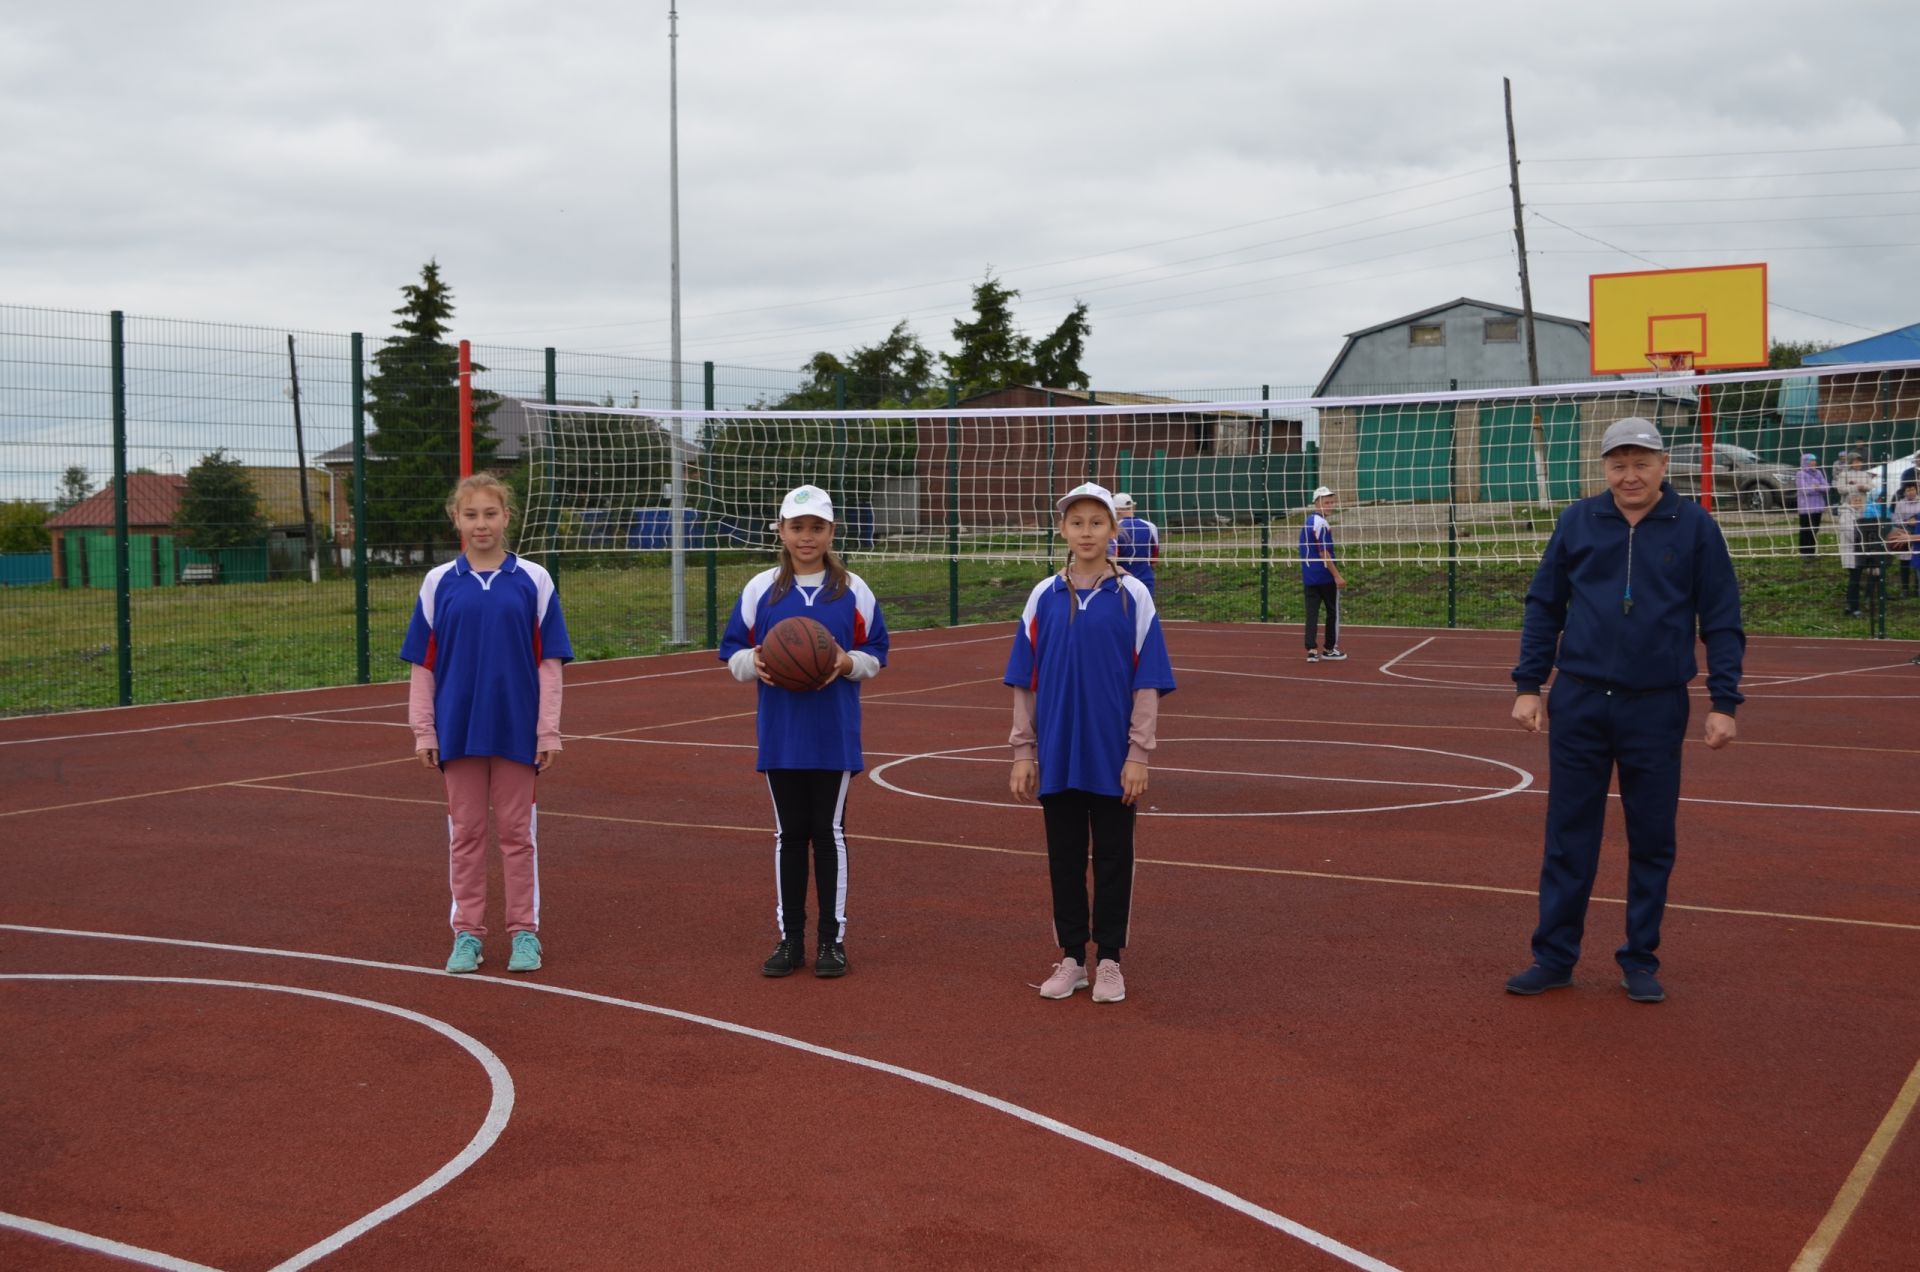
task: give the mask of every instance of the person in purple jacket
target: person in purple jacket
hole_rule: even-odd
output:
[[[1817,534],[1826,509],[1830,482],[1817,465],[1817,455],[1805,452],[1801,457],[1801,466],[1796,473],[1796,497],[1799,520],[1799,551],[1802,556],[1814,556]]]
[[[1697,676],[1695,637],[1706,646],[1709,668],[1704,743],[1715,751],[1734,741],[1745,640],[1736,579],[1724,538],[1710,514],[1680,497],[1665,480],[1669,457],[1657,428],[1646,419],[1627,417],[1609,426],[1600,445],[1608,492],[1572,503],[1559,519],[1527,594],[1512,719],[1531,733],[1542,727],[1540,687],[1557,667],[1551,690],[1550,772],[1538,920],[1532,939],[1533,964],[1506,982],[1508,992],[1528,996],[1570,985],[1598,866],[1610,782],[1617,768],[1628,850],[1626,942],[1615,952],[1627,996],[1638,1003],[1664,1000],[1656,951],[1675,852],[1682,751],[1690,710],[1687,684]]]
[[[757,684],[757,769],[765,775],[774,807],[777,946],[760,968],[764,977],[786,977],[805,965],[806,904],[810,844],[819,908],[815,977],[838,978],[849,970],[845,948],[848,857],[845,823],[846,801],[854,774],[863,769],[860,687],[886,664],[890,638],[876,598],[864,580],[847,569],[832,550],[836,518],[831,498],[817,486],[801,485],[785,495],[775,527],[780,541],[779,564],[750,578],[733,608],[718,653],[738,681]],[[825,626],[837,645],[836,676],[819,689],[799,693],[774,684],[760,659],[758,645],[776,624],[794,615],[810,618]]]
[[[1059,531],[1068,546],[1066,566],[1033,587],[1025,604],[1003,679],[1014,691],[1010,792],[1022,802],[1038,798],[1043,810],[1056,942],[1063,955],[1039,989],[1042,998],[1063,999],[1087,985],[1088,943],[1096,945],[1092,1001],[1121,1002],[1127,994],[1120,961],[1130,922],[1136,804],[1148,787],[1148,754],[1154,748],[1159,699],[1176,685],[1152,595],[1138,578],[1120,571],[1106,553],[1119,521],[1111,493],[1087,482],[1058,499]],[[1090,841],[1093,883],[1090,907],[1087,886]]]

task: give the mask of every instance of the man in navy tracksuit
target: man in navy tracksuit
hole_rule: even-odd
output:
[[[1616,953],[1629,998],[1641,1002],[1663,1001],[1656,953],[1675,847],[1682,749],[1690,708],[1687,685],[1697,674],[1695,632],[1707,647],[1709,707],[1703,741],[1716,751],[1733,740],[1745,641],[1732,562],[1717,523],[1696,504],[1681,500],[1665,480],[1668,458],[1656,427],[1631,416],[1609,426],[1600,446],[1609,492],[1580,500],[1563,511],[1528,592],[1512,715],[1529,732],[1541,728],[1541,685],[1557,664],[1550,696],[1550,782],[1533,965],[1506,982],[1508,991],[1527,996],[1570,984],[1597,869],[1610,779],[1617,765],[1628,844],[1629,870],[1625,942]]]

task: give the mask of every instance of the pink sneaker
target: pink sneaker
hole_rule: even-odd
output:
[[[1120,963],[1114,960],[1102,959],[1097,964],[1092,1000],[1097,1003],[1118,1002],[1125,999],[1126,991]]]
[[[1055,964],[1050,975],[1039,987],[1040,997],[1051,999],[1066,999],[1074,992],[1087,987],[1088,981],[1084,966],[1076,960],[1064,957],[1061,962]]]

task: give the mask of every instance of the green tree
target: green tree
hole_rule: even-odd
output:
[[[1773,369],[1790,369],[1802,366],[1806,357],[1835,348],[1834,343],[1829,341],[1807,341],[1797,342],[1776,340],[1770,342],[1768,368]]]
[[[173,522],[182,532],[186,545],[199,551],[258,546],[265,542],[269,526],[261,512],[258,495],[242,464],[221,448],[209,454],[187,471],[185,485]]]
[[[0,552],[29,553],[45,550],[50,545],[50,536],[43,526],[50,514],[46,505],[28,500],[0,501]]]
[[[974,314],[971,319],[956,319],[951,333],[958,347],[955,353],[941,356],[948,380],[957,385],[961,398],[1025,382],[1033,378],[1032,341],[1015,327],[1011,306],[1020,292],[1002,286],[990,275],[973,289]]]
[[[376,425],[368,443],[367,496],[370,537],[379,543],[417,545],[429,553],[434,543],[450,544],[457,541],[443,506],[459,474],[458,348],[445,339],[454,310],[452,291],[442,279],[435,259],[422,267],[420,282],[402,287],[404,303],[395,310],[399,334],[373,355],[375,369],[366,382],[368,408]],[[498,395],[477,389],[473,394],[473,465],[476,472],[494,465],[496,442],[484,422],[499,405]]]
[[[1040,386],[1051,388],[1073,388],[1085,390],[1091,387],[1090,378],[1081,366],[1085,351],[1085,344],[1091,328],[1087,318],[1088,306],[1081,300],[1055,330],[1036,344],[1033,351],[1034,377]]]
[[[933,386],[933,357],[903,319],[881,341],[869,346],[857,346],[843,358],[827,351],[815,353],[803,366],[806,377],[801,386],[778,399],[761,404],[775,410],[827,410],[841,404],[837,400],[842,376],[846,386],[846,409],[897,409],[923,398]]]
[[[62,477],[60,491],[53,502],[52,509],[55,515],[76,505],[92,495],[96,489],[85,467],[79,465],[68,466]]]

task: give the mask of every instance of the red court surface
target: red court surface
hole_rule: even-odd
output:
[[[1718,754],[1690,741],[1659,1006],[1629,1003],[1614,968],[1626,869],[1616,807],[1575,987],[1527,1000],[1501,991],[1528,956],[1546,784],[1546,740],[1509,722],[1511,634],[1360,628],[1342,664],[1305,665],[1297,629],[1172,624],[1167,636],[1182,688],[1165,702],[1138,863],[1126,1002],[1042,1001],[1032,990],[1053,960],[1040,815],[1006,795],[1006,625],[904,634],[864,699],[869,770],[850,795],[849,977],[766,980],[757,969],[774,940],[770,800],[753,767],[753,697],[706,652],[570,668],[564,756],[540,787],[543,971],[509,977],[497,928],[479,976],[449,977],[444,808],[437,777],[413,761],[396,684],[0,722],[0,1268],[424,1268],[931,1268],[1912,1269],[1920,1130],[1905,1120],[1920,1091],[1920,869],[1914,864],[1920,668],[1887,643],[1755,639],[1736,744]]]

